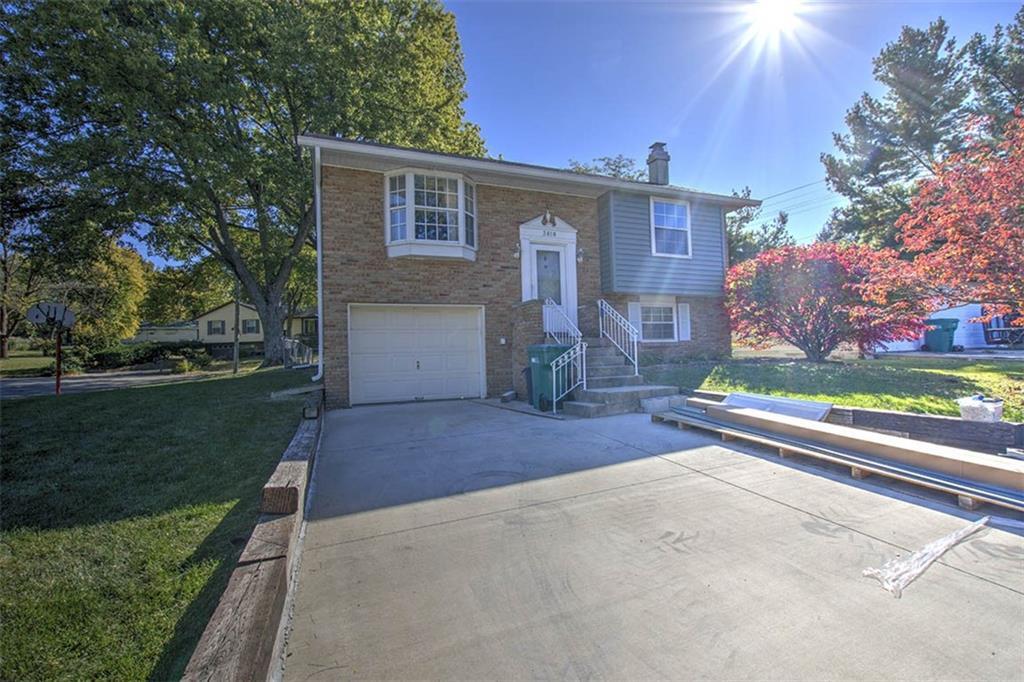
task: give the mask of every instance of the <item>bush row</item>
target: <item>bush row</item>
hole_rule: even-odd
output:
[[[70,374],[92,368],[99,369],[115,369],[158,362],[170,358],[177,358],[185,360],[190,368],[206,368],[213,360],[201,343],[193,341],[173,343],[146,342],[135,344],[121,344],[109,347],[94,353],[82,346],[73,346],[65,349],[62,360],[63,371]],[[51,365],[51,373],[55,370]]]

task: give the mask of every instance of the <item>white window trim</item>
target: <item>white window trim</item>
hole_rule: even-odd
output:
[[[683,259],[692,259],[692,213],[689,201],[652,196],[649,199],[649,212],[650,234],[651,252],[653,256],[659,257]],[[687,226],[685,230],[687,237],[687,255],[661,253],[656,250],[654,207],[655,202],[681,205],[686,207]],[[664,229],[674,229],[672,228],[661,228]]]
[[[690,304],[686,302],[677,302],[676,298],[671,296],[643,296],[639,300],[628,302],[628,307],[635,306],[635,316],[632,311],[627,309],[627,317],[636,327],[639,333],[639,341],[646,344],[680,343],[692,341],[692,317]],[[643,335],[642,307],[671,307],[673,318],[673,339],[646,339]],[[685,306],[687,313],[685,320],[681,315],[680,311]]]
[[[383,202],[384,218],[384,242],[387,248],[389,257],[420,256],[448,258],[452,257],[475,261],[480,242],[479,199],[478,185],[474,180],[461,174],[418,168],[404,168],[394,171],[385,173],[383,182],[384,190]],[[459,236],[459,241],[415,239],[415,182],[414,178],[416,174],[457,180],[457,221]],[[391,240],[390,179],[399,176],[405,176],[405,219],[406,239]],[[465,186],[467,182],[474,186],[474,245],[466,245],[465,216]]]

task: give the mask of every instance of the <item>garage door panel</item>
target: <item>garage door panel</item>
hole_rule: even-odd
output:
[[[352,403],[384,402],[422,399],[437,399],[481,396],[482,379],[481,314],[478,308],[383,306],[355,306],[351,307],[349,335],[351,395]]]

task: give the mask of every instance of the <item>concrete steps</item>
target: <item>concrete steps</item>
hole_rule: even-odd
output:
[[[644,380],[643,376],[630,374],[628,375],[621,374],[601,376],[596,376],[592,373],[588,373],[587,382],[588,389],[609,388],[627,386],[635,386],[643,384]]]

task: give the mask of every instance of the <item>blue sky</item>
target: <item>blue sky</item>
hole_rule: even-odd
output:
[[[864,91],[877,93],[870,60],[907,25],[922,27],[941,15],[961,42],[977,31],[989,34],[996,23],[1011,23],[1019,2],[882,2],[804,3],[791,30],[773,40],[767,30],[743,45],[749,27],[748,3],[522,2],[446,2],[458,20],[468,80],[467,117],[481,126],[490,153],[511,160],[565,167],[570,158],[581,160],[621,153],[644,161],[650,142],[668,142],[672,183],[723,193],[749,184],[756,198],[765,197],[825,178],[818,155],[832,149],[832,131],[844,131],[843,114]],[[839,199],[819,182],[765,203],[765,210],[791,209],[790,229],[799,242],[812,240]]]

